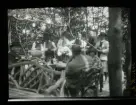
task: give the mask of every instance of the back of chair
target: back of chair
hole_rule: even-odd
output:
[[[81,95],[84,96],[84,95],[87,90],[87,89],[91,88],[92,89],[96,89],[97,91],[99,78],[100,71],[101,70],[91,69],[87,72],[82,72],[81,77],[81,83],[80,81],[81,85],[80,84],[81,88]]]

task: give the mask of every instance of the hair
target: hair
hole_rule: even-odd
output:
[[[106,38],[107,34],[103,32],[101,32],[99,36],[99,37]]]
[[[66,31],[62,33],[62,37],[66,37],[68,35],[68,31],[67,33]]]
[[[81,53],[81,47],[78,45],[73,45],[72,48],[72,53],[75,55],[77,55]]]
[[[81,45],[81,40],[77,39],[75,40],[75,44]]]
[[[96,50],[92,47],[91,46],[88,50],[88,54],[93,52],[93,54],[94,52],[96,56]]]
[[[89,41],[88,42],[93,45],[97,44],[96,43],[94,37],[90,36],[89,37]]]

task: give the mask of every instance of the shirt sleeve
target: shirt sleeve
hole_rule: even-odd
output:
[[[104,43],[106,45],[104,47],[106,48],[101,51],[104,53],[108,53],[109,51],[109,42],[108,41]]]
[[[36,43],[34,42],[32,45],[32,50],[33,50],[37,49],[34,47],[36,47]]]
[[[55,44],[56,43],[52,42],[53,49],[56,50],[57,49]]]
[[[70,41],[70,43],[72,44],[76,41],[74,40]]]
[[[86,47],[87,43],[86,42],[82,40],[81,48],[82,47]]]
[[[59,40],[57,44],[57,47],[60,47],[61,45],[61,40]]]
[[[69,63],[66,68],[66,76],[68,76],[74,73],[72,71],[71,63]]]
[[[67,38],[66,40],[66,44],[69,45],[70,45],[70,42]]]

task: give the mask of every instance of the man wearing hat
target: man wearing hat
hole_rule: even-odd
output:
[[[82,38],[82,34],[78,32],[77,37],[77,38],[71,41],[71,44],[75,44],[79,45],[82,49],[81,49],[83,54],[87,53],[86,52],[86,49],[85,48],[87,44]]]
[[[19,55],[21,48],[21,46],[19,42],[13,42],[11,46],[10,47],[11,50],[8,54],[8,63],[9,65],[15,63],[20,59],[21,59],[21,55],[20,57]],[[11,70],[9,70],[9,73],[11,73]],[[13,75],[14,70],[12,73]]]
[[[16,61],[20,59],[20,58],[19,54],[21,49],[21,46],[19,42],[13,42],[11,46],[10,44],[10,48],[11,50],[8,55],[9,55],[9,58],[10,62],[8,63],[13,63],[18,62]]]
[[[109,47],[109,43],[106,39],[106,35],[107,36],[105,33],[101,33],[99,37],[101,41],[100,42],[99,48],[98,52],[100,53],[100,57],[102,64],[103,67],[101,79],[101,83],[103,83],[103,74],[105,77],[105,81],[107,81],[108,73],[108,63],[107,65],[108,57]],[[102,91],[102,89],[99,90]]]
[[[71,60],[67,65],[66,70],[66,93],[67,91],[68,90],[71,96],[74,97],[78,96],[78,94],[81,88],[81,84],[82,84],[80,80],[83,78],[79,77],[82,75],[82,72],[87,72],[91,70],[93,64],[92,59],[90,56],[82,54],[81,47],[78,45],[74,45],[73,44],[72,49],[73,56]],[[86,82],[85,80],[84,82]],[[67,92],[66,94],[68,94]]]

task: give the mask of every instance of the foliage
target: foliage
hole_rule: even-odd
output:
[[[97,36],[100,32],[101,31],[106,31],[108,28],[108,14],[107,16],[108,11],[107,7],[86,7],[88,8],[83,7],[77,8],[70,7],[68,8],[36,8],[32,9],[32,8],[23,9],[9,10],[8,13],[9,21],[10,19],[11,32],[12,38],[11,36],[12,42],[19,39],[19,37],[21,42],[22,42],[24,48],[28,48],[29,44],[31,46],[34,41],[37,41],[43,39],[44,42],[48,35],[51,35],[56,43],[57,43],[58,40],[62,33],[62,32],[67,31],[69,32],[68,38],[71,39],[76,36],[78,32],[81,32],[84,38],[87,38],[89,34],[90,35],[91,35],[95,34],[91,32],[96,32]],[[32,25],[35,24],[35,27]]]

